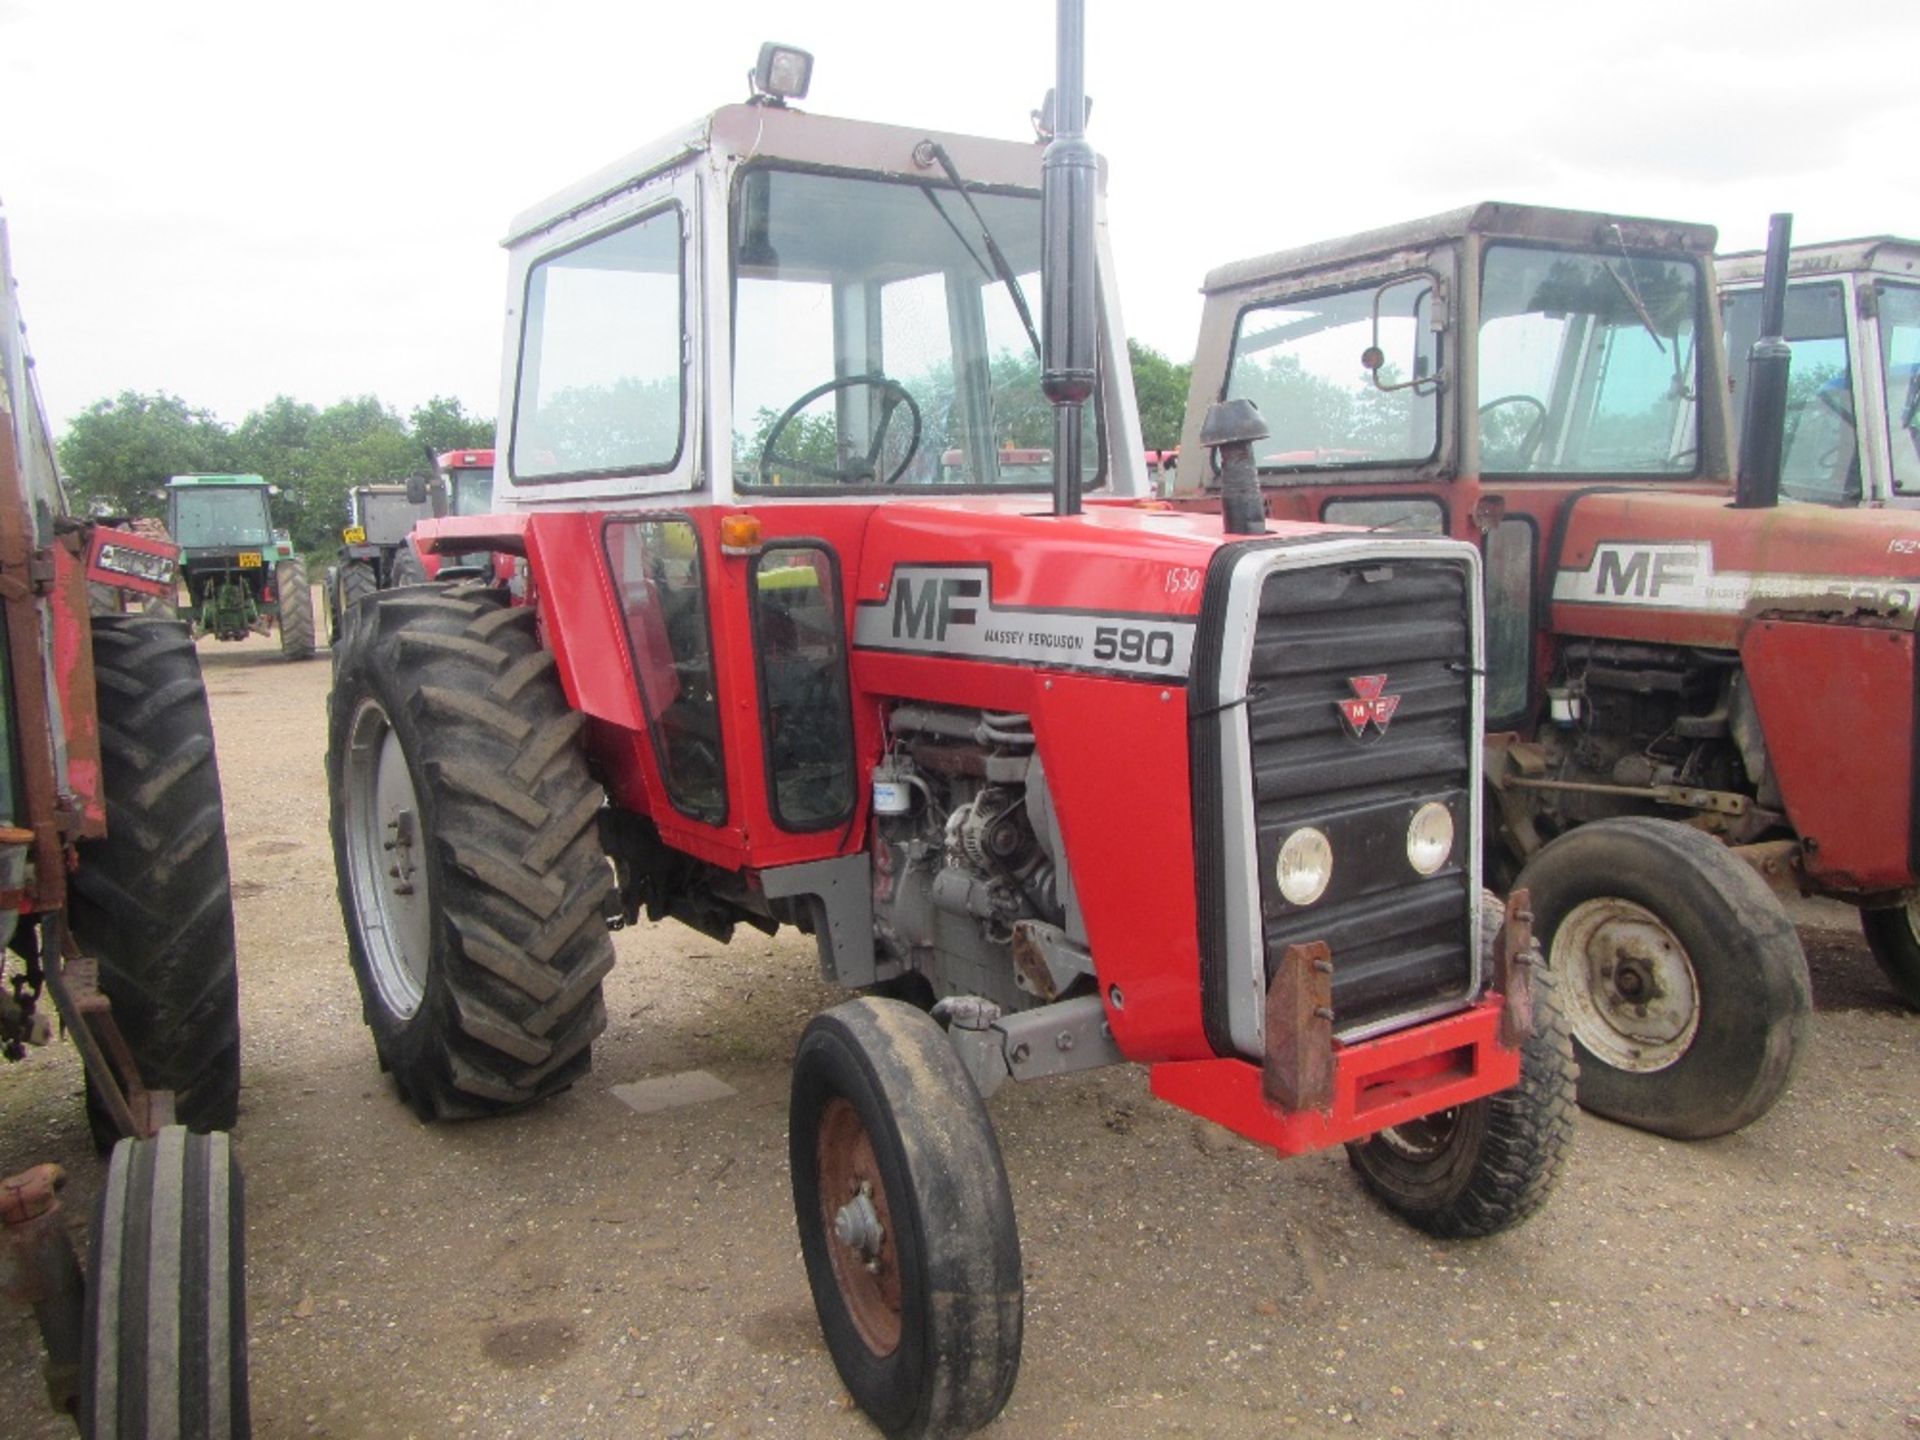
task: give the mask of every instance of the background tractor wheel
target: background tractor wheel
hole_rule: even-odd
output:
[[[1920,1010],[1920,901],[1911,900],[1899,907],[1861,910],[1862,928],[1872,953],[1900,998],[1910,1007]]]
[[[583,716],[567,706],[549,655],[534,636],[535,614],[478,584],[382,592],[347,613],[330,702],[328,769],[331,833],[350,954],[377,1052],[409,1105],[425,1120],[471,1116],[513,1108],[565,1088],[589,1069],[591,1041],[606,1024],[600,983],[614,961],[603,909],[613,878],[597,833],[603,792],[589,774],[578,741]]]
[[[391,568],[391,583],[394,588],[428,583],[430,578],[421,558],[415,549],[412,540],[408,539],[401,544],[394,557]]]
[[[1811,993],[1804,953],[1781,904],[1755,872],[1709,835],[1676,822],[1631,816],[1585,824],[1555,839],[1533,856],[1516,883],[1532,892],[1536,936],[1555,975],[1580,1066],[1579,1103],[1599,1114],[1673,1138],[1695,1139],[1730,1133],[1763,1116],[1785,1090],[1810,1029]]]
[[[945,1035],[931,1017],[900,1002],[860,998],[815,1017],[803,1034],[793,1068],[789,1130],[791,1177],[803,1255],[821,1327],[841,1379],[864,1412],[890,1437],[962,1434],[984,1425],[1002,1409],[1018,1376],[1023,1318],[1023,1285],[1019,1245],[1006,1173],[984,1104]]]
[[[339,636],[345,627],[345,618],[358,601],[379,591],[378,579],[372,567],[363,562],[354,561],[341,565],[336,574],[331,611],[334,623],[329,638],[331,643],[338,643]]]
[[[1511,1089],[1377,1134],[1347,1147],[1350,1160],[1369,1192],[1417,1228],[1444,1239],[1488,1236],[1525,1220],[1540,1208],[1556,1183],[1573,1138],[1577,1071],[1552,972],[1543,964],[1533,967],[1535,1032],[1523,1046],[1520,1083]],[[1483,949],[1490,952],[1504,913],[1498,901],[1483,902]]]
[[[250,1435],[244,1271],[243,1183],[226,1134],[198,1134],[170,1125],[150,1139],[123,1139],[112,1154],[92,1233],[82,1363],[80,1432],[88,1440],[148,1440],[159,1435],[188,1440],[246,1440]]]
[[[93,617],[92,632],[108,823],[106,839],[81,843],[71,884],[70,921],[78,948],[98,961],[100,983],[148,1087],[174,1090],[176,1118],[198,1130],[231,1129],[236,1117],[240,1067],[237,969],[224,814],[209,710],[196,652],[184,625],[140,614]],[[119,1135],[89,1086],[88,1107],[96,1142],[105,1150]]]
[[[315,654],[315,631],[311,592],[304,560],[294,557],[276,563],[274,577],[280,644],[284,659],[306,660]]]

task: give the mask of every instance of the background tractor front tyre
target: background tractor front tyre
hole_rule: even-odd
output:
[[[81,843],[71,884],[70,921],[78,948],[98,962],[100,984],[148,1088],[173,1090],[176,1119],[194,1130],[224,1130],[235,1124],[240,1076],[239,1016],[234,927],[224,815],[210,712],[196,652],[186,627],[173,620],[119,614],[93,617],[92,634],[108,825],[107,838]],[[87,1102],[95,1140],[104,1151],[119,1135],[89,1085]]]
[[[793,1068],[789,1125],[790,1169],[803,1257],[824,1336],[840,1377],[861,1409],[890,1437],[961,1435],[989,1423],[1012,1392],[1019,1366],[1023,1317],[1021,1259],[1008,1181],[986,1107],[942,1030],[929,1016],[901,1002],[859,998],[816,1017],[804,1031]]]
[[[360,561],[350,561],[339,566],[335,572],[331,591],[329,612],[332,622],[329,638],[330,644],[337,644],[345,625],[345,618],[359,601],[379,592],[378,578],[372,566]]]
[[[328,773],[332,843],[349,952],[378,1054],[406,1102],[425,1120],[468,1117],[511,1109],[565,1088],[590,1068],[590,1044],[606,1023],[600,983],[614,961],[603,909],[613,878],[597,833],[603,792],[589,774],[578,741],[583,718],[566,704],[550,656],[535,638],[533,612],[476,583],[385,592],[356,606],[346,616],[329,708]]]
[[[1903,905],[1891,908],[1861,909],[1862,930],[1872,953],[1898,996],[1909,1007],[1920,1009],[1920,900],[1910,900]]]
[[[1580,1068],[1579,1103],[1598,1114],[1675,1139],[1699,1139],[1734,1132],[1766,1113],[1786,1089],[1810,1031],[1811,993],[1804,952],[1782,905],[1755,872],[1709,835],[1680,823],[1632,816],[1585,824],[1553,840],[1531,859],[1516,883],[1531,891],[1536,935],[1556,976]]]
[[[311,658],[315,652],[315,629],[311,590],[304,561],[297,556],[276,563],[274,579],[280,646],[284,658],[297,661]]]
[[[179,1126],[168,1126],[149,1139],[123,1139],[112,1153],[91,1237],[82,1367],[80,1434],[88,1440],[148,1440],[161,1435],[183,1440],[246,1440],[250,1435],[244,1260],[243,1183],[226,1134],[194,1134]]]
[[[401,542],[392,562],[390,579],[393,587],[403,587],[428,583],[430,579],[425,566],[411,539]]]
[[[1507,1091],[1390,1129],[1347,1147],[1350,1160],[1369,1192],[1417,1228],[1443,1239],[1488,1236],[1526,1220],[1543,1205],[1558,1179],[1573,1139],[1577,1066],[1549,967],[1537,963],[1533,970],[1534,1034],[1523,1044],[1520,1083]],[[1504,915],[1498,902],[1483,904],[1483,936],[1488,950]]]

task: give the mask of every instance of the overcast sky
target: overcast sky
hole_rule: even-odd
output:
[[[279,392],[321,405],[369,390],[403,411],[440,392],[490,416],[497,406],[506,220],[526,204],[744,92],[759,41],[779,38],[816,53],[811,111],[1020,139],[1052,75],[1052,5],[1044,0],[623,3],[207,0],[0,0],[0,194],[43,388],[56,423],[123,389],[173,392],[233,423]],[[1191,355],[1203,273],[1220,262],[1495,197],[1715,223],[1727,249],[1761,245],[1770,210],[1794,210],[1797,240],[1920,231],[1920,92],[1912,83],[1920,4],[1882,0],[1829,10],[1745,0],[1603,3],[1131,3],[1091,0],[1087,89],[1096,102],[1088,134],[1111,164],[1109,207],[1129,332],[1182,361]]]

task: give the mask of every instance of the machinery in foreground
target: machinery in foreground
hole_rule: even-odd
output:
[[[1486,1235],[1527,1218],[1546,1198],[1571,1135],[1573,1064],[1551,984],[1534,964],[1524,895],[1486,910],[1480,885],[1482,636],[1478,553],[1462,542],[1177,512],[1152,504],[1100,208],[1100,163],[1082,135],[1081,4],[1060,5],[1061,77],[1039,147],[801,114],[811,57],[766,46],[750,103],[722,109],[521,214],[509,238],[510,326],[491,514],[424,522],[424,549],[512,556],[511,586],[485,575],[369,596],[346,616],[329,713],[330,818],[348,948],[380,1059],[407,1104],[429,1120],[490,1114],[549,1096],[587,1073],[616,925],[671,918],[715,939],[790,925],[814,936],[825,976],[864,994],[807,1025],[792,1072],[789,1161],[802,1253],[829,1350],[854,1399],[888,1435],[957,1434],[990,1421],[1015,1385],[1024,1287],[1010,1188],[985,1103],[999,1085],[1133,1061],[1161,1097],[1285,1155],[1345,1144],[1363,1184],[1411,1223],[1439,1236]],[[1047,472],[1000,462],[1051,419]]]
[[[194,474],[173,476],[167,483],[168,529],[180,551],[180,576],[188,591],[188,613],[194,636],[209,635],[226,642],[278,630],[281,654],[291,661],[311,658],[315,649],[313,605],[305,563],[285,536],[274,531],[268,502],[273,489],[261,476],[242,474]]]
[[[227,1133],[236,1118],[240,1063],[237,976],[224,818],[206,693],[188,627],[148,613],[89,613],[89,585],[127,592],[137,600],[172,597],[176,552],[165,540],[69,515],[29,361],[0,219],[0,713],[8,736],[0,754],[0,1058],[13,1063],[52,1040],[56,1018],[84,1058],[87,1112],[97,1144],[109,1154],[83,1275],[62,1209],[63,1171],[48,1163],[0,1180],[0,1292],[33,1308],[48,1351],[47,1396],[0,1399],[0,1422],[46,1400],[74,1414],[87,1440],[209,1439],[249,1434],[241,1178]]]

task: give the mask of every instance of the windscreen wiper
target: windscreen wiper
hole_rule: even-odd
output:
[[[980,236],[991,263],[992,272],[1007,290],[1020,320],[1032,344],[1036,360],[1041,358],[1041,342],[1031,317],[1029,306],[1016,276],[968,191],[966,185],[945,148],[937,141],[922,142],[928,155],[939,165],[972,214],[979,228]],[[945,212],[929,189],[928,195],[945,218]]]
[[[1610,262],[1602,256],[1601,263],[1603,268],[1629,301],[1647,332],[1654,341],[1662,355],[1666,355],[1666,349],[1649,312],[1632,281],[1630,269],[1625,276],[1614,270]],[[1623,260],[1630,266],[1631,262],[1626,250],[1623,236],[1617,223],[1611,228]]]

